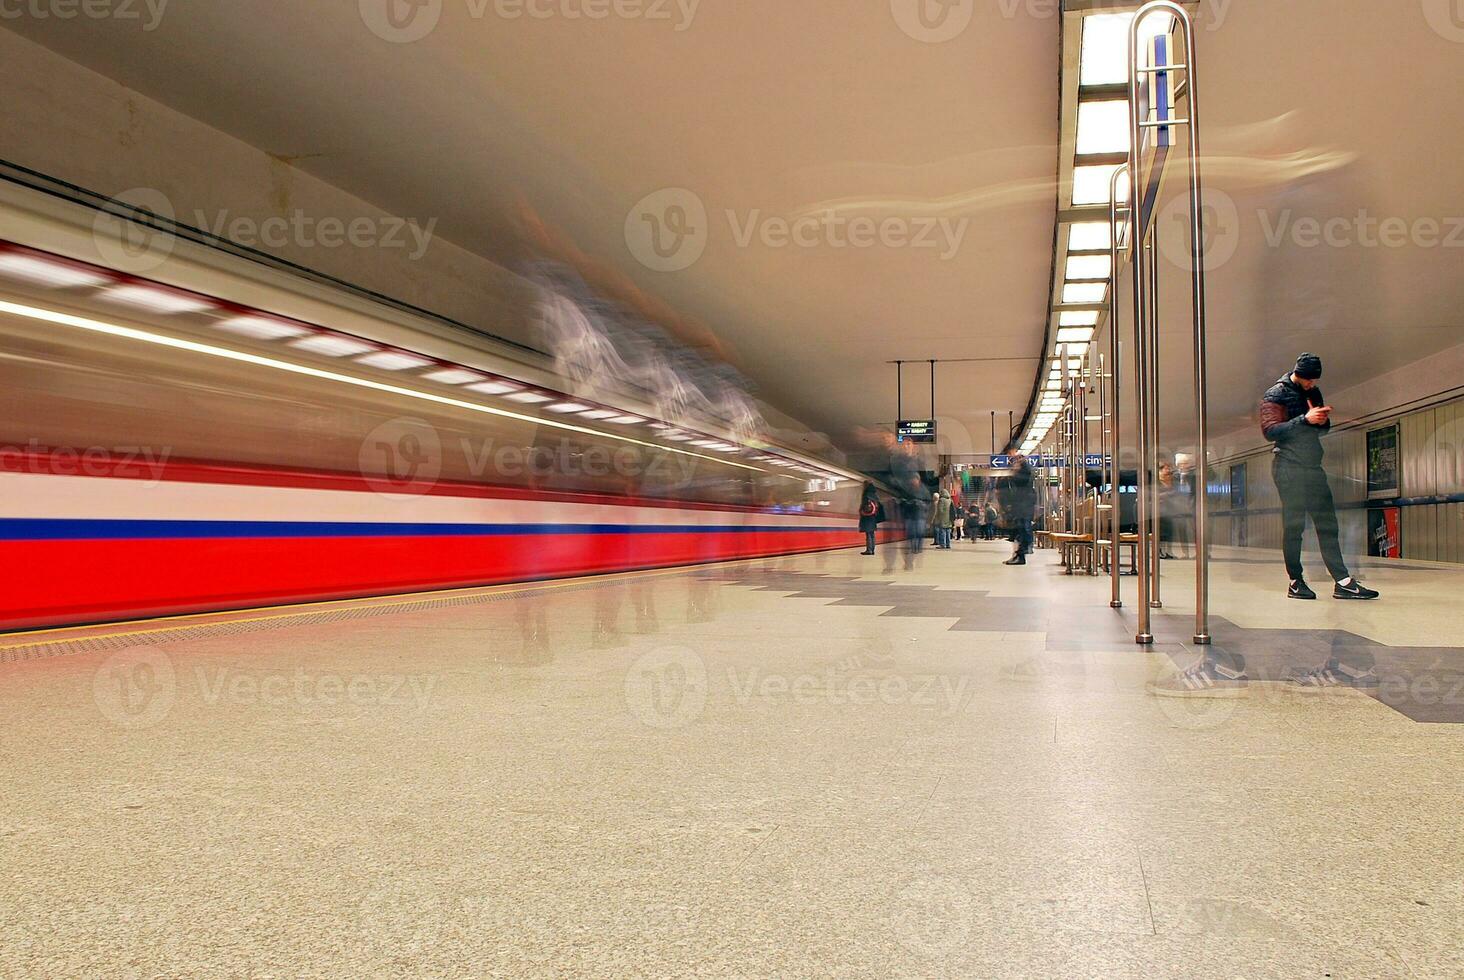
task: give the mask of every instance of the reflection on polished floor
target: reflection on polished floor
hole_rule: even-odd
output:
[[[1184,658],[1191,565],[1169,561],[1157,651],[1135,648],[1130,624],[1107,608],[1107,580],[1058,575],[1047,552],[1025,568],[1002,567],[1003,545],[960,543],[904,571],[852,553],[9,638],[0,652],[5,725],[0,860],[7,873],[0,975],[644,974],[1049,977],[1092,976],[1438,977],[1464,974],[1464,858],[1456,836],[1464,727],[1464,615],[1456,601],[1464,572],[1412,564],[1361,570],[1385,598],[1374,604],[1288,602],[1269,554],[1223,553],[1214,566],[1217,635],[1266,669],[1355,642],[1377,648],[1386,683],[1379,694],[1310,695],[1259,682],[1242,701],[1178,701],[1147,696],[1144,683]]]

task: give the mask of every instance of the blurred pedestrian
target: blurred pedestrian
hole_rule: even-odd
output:
[[[876,551],[876,542],[878,525],[886,520],[886,514],[873,483],[865,482],[863,489],[859,513],[859,528],[865,535],[866,546],[861,555],[874,555]]]
[[[1004,563],[1008,565],[1026,565],[1026,555],[1031,551],[1033,517],[1036,509],[1035,474],[1024,454],[1017,453],[1012,456],[1011,474],[1006,478],[1000,492],[1003,515],[1007,526],[1012,531],[1015,548],[1013,556]]]

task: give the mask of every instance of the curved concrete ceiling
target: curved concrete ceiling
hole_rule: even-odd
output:
[[[1049,2],[725,3],[534,0],[535,18],[521,0],[337,0],[309,5],[237,0],[226,4],[173,4],[153,32],[106,20],[4,22],[56,51],[397,213],[440,217],[439,234],[488,256],[513,261],[518,207],[525,202],[577,245],[728,342],[767,400],[850,447],[854,429],[894,418],[894,359],[985,358],[940,367],[937,411],[973,450],[987,449],[989,413],[1027,406],[1048,322],[1058,177],[1060,18]],[[1323,352],[1334,391],[1459,342],[1464,249],[1438,244],[1307,246],[1305,218],[1450,223],[1464,213],[1458,118],[1464,106],[1464,33],[1445,0],[1254,3],[1201,0],[1200,43],[1211,204],[1234,209],[1233,254],[1210,273],[1214,429],[1247,425],[1256,395],[1304,347]],[[693,264],[672,272],[631,233],[647,196],[670,187],[692,192],[671,202],[705,207],[705,247]],[[1166,270],[1165,430],[1188,437],[1185,270],[1171,262]],[[929,248],[898,240],[859,249],[825,223],[803,227],[804,243],[782,242],[779,222],[831,210],[841,218],[902,219],[910,236],[934,218]],[[411,43],[392,43],[365,24],[389,7],[437,15],[432,30]],[[906,415],[929,410],[925,365],[907,368]],[[567,15],[611,9],[603,20]]]
[[[991,410],[1022,410],[1041,343],[1053,231],[1059,17],[1018,3],[956,4],[942,22],[940,4],[910,3],[636,3],[642,17],[570,18],[564,12],[611,7],[591,0],[537,5],[551,17],[501,16],[524,7],[507,0],[442,0],[436,28],[412,43],[390,43],[366,27],[374,0],[303,4],[235,0],[225,4],[175,4],[151,33],[104,20],[6,22],[20,32],[87,66],[397,213],[440,217],[439,235],[508,262],[521,201],[579,246],[727,340],[766,400],[847,446],[856,427],[891,422],[895,411],[895,359],[992,358],[940,367],[937,414],[972,428],[973,449],[987,450]],[[661,272],[627,243],[627,220],[647,194],[683,187],[707,212],[704,252],[688,268]],[[907,368],[907,416],[929,412],[928,368]],[[818,217],[785,233],[781,221]]]

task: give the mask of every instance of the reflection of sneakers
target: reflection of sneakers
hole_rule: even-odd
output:
[[[1288,679],[1295,690],[1314,692],[1351,689],[1368,691],[1378,688],[1379,680],[1374,664],[1364,667],[1346,664],[1334,657],[1320,668],[1293,671]]]
[[[1338,599],[1367,600],[1379,598],[1379,593],[1363,586],[1354,578],[1345,586],[1339,583],[1335,586],[1333,596]]]
[[[1315,600],[1317,596],[1302,579],[1292,580],[1288,588],[1287,594],[1289,598],[1307,600]]]
[[[1187,670],[1161,678],[1148,684],[1147,689],[1151,695],[1166,697],[1224,698],[1246,696],[1248,679],[1242,661],[1238,667],[1220,663],[1208,657],[1203,657]]]

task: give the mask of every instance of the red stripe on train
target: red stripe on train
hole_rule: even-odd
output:
[[[6,564],[12,569],[0,629],[18,629],[308,601],[433,590],[850,547],[863,542],[858,532],[842,529],[781,532],[468,536],[455,537],[138,540],[23,541],[6,544]]]

